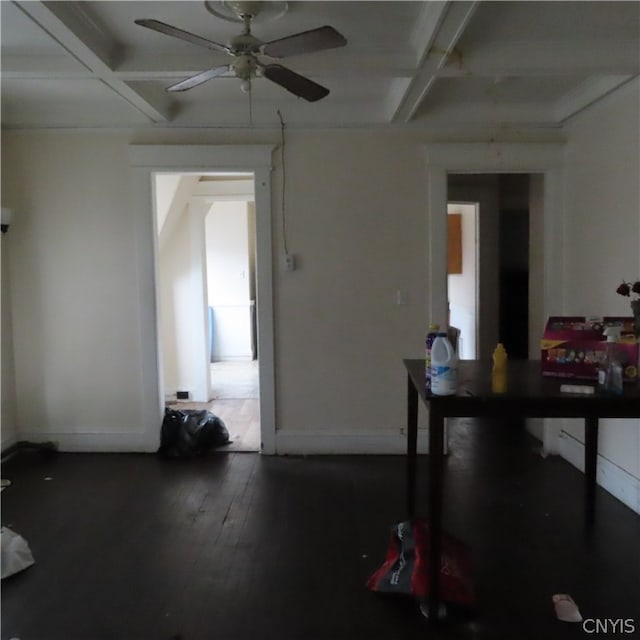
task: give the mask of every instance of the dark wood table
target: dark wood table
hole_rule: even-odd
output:
[[[427,391],[425,381],[425,364],[423,359],[409,359],[404,361],[408,376],[407,411],[407,509],[409,517],[415,516],[418,397],[429,407],[429,470],[428,517],[430,530],[429,585],[429,619],[437,622],[443,507],[444,419],[452,417],[561,418],[583,418],[585,422],[585,479],[586,523],[592,523],[594,515],[599,418],[640,418],[640,386],[636,383],[624,385],[624,393],[620,396],[569,394],[559,391],[562,383],[580,384],[582,382],[542,377],[540,361],[510,360],[507,366],[507,391],[503,394],[494,394],[491,390],[491,361],[460,360],[458,392],[451,396],[436,396]]]

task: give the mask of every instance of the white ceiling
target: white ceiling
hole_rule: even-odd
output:
[[[254,80],[251,105],[237,78],[216,78],[187,92],[168,94],[164,87],[211,67],[230,62],[230,57],[133,24],[136,18],[153,18],[224,44],[241,30],[241,25],[214,17],[200,1],[4,2],[0,2],[2,73],[2,125],[6,128],[59,127],[245,127],[252,126],[275,126],[279,108],[289,124],[308,127],[412,126],[438,130],[449,128],[492,127],[551,129],[560,127],[566,119],[637,75],[640,68],[640,2],[579,1],[563,2],[375,1],[289,2],[287,14],[273,21],[256,21],[252,33],[264,42],[328,24],[343,34],[349,43],[344,47],[282,59],[281,64],[331,89],[329,96],[314,104],[299,99],[264,78]]]

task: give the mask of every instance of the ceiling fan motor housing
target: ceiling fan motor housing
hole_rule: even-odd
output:
[[[250,33],[244,33],[232,38],[229,43],[229,48],[232,55],[252,54],[257,52],[262,42]]]

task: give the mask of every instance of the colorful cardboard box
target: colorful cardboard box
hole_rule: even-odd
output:
[[[621,339],[616,343],[623,365],[624,381],[634,381],[638,379],[639,344],[633,333],[633,317],[591,317],[577,316],[565,317],[555,316],[548,319],[541,343],[541,364],[543,376],[591,380],[597,380],[598,366],[604,359],[606,351],[606,338],[603,333],[606,326],[621,326]]]

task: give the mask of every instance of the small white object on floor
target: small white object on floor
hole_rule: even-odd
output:
[[[428,619],[429,617],[429,606],[428,602],[420,602],[420,610],[423,616]],[[438,618],[441,619],[446,617],[447,613],[446,605],[441,602],[438,605]]]
[[[7,527],[0,528],[0,555],[1,577],[3,579],[25,569],[34,564],[34,559],[28,544],[24,538],[12,530]]]
[[[575,602],[569,594],[553,594],[552,600],[557,618],[562,621],[567,622],[582,622],[583,619]]]

